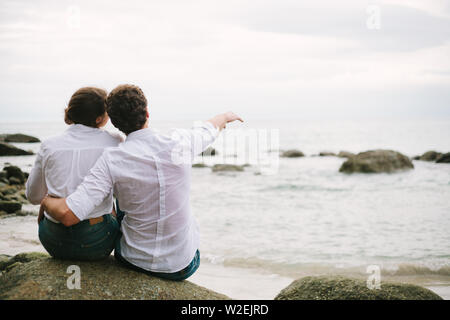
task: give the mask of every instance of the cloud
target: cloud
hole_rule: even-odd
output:
[[[332,2],[319,2],[315,4],[296,1],[280,1],[277,6],[264,6],[251,2],[246,2],[247,6],[236,15],[234,21],[252,30],[259,31],[321,36],[352,40],[361,44],[362,49],[376,51],[407,51],[442,45],[450,40],[450,18],[446,16],[438,16],[416,6],[406,5],[400,5],[400,2],[387,2],[371,5],[379,8],[380,24],[379,29],[369,29],[366,24],[371,14],[368,10],[368,2],[345,0],[338,3]]]
[[[140,85],[150,98],[154,115],[169,116],[199,116],[233,108],[255,115],[270,115],[276,105],[277,111],[302,116],[313,110],[329,110],[339,108],[366,113],[379,111],[376,105],[382,104],[389,108],[426,108],[432,103],[441,114],[450,99],[444,88],[450,86],[450,44],[446,2],[429,6],[408,0],[404,6],[395,1],[380,2],[381,24],[379,30],[366,29],[367,3],[359,1],[325,1],[306,5],[287,0],[271,1],[167,1],[158,3],[145,1],[109,2],[93,0],[89,1],[5,1],[0,4],[0,109],[3,116],[15,117],[25,115],[46,117],[59,112],[74,91],[84,85],[96,85],[109,90],[121,83],[134,83]],[[78,5],[79,28],[70,24],[75,11],[70,8]]]

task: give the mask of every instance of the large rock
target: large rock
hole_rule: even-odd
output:
[[[292,149],[290,150],[289,150],[282,152],[281,157],[295,158],[298,157],[304,157],[304,153],[299,150]]]
[[[413,169],[414,167],[410,159],[404,155],[398,152],[390,150],[373,150],[360,153],[350,158],[341,165],[339,172],[352,173],[356,172],[365,173],[379,173],[384,172],[389,173],[401,170]]]
[[[41,141],[38,138],[31,136],[23,134],[17,133],[19,134],[8,134],[2,135],[4,141],[6,142],[25,143],[37,143]]]
[[[437,163],[450,163],[450,152],[448,153],[446,153],[439,156],[436,160]]]
[[[7,143],[0,142],[0,156],[14,156],[29,155],[33,155],[33,152],[20,149],[14,146]]]
[[[212,172],[219,172],[226,171],[239,172],[244,171],[244,166],[242,165],[224,164],[215,164],[212,168]]]
[[[337,276],[324,276],[320,277],[307,277],[296,280],[278,294],[274,300],[443,300],[440,296],[425,288],[410,284],[385,282],[381,282],[381,289],[369,289],[365,280],[354,279]]]
[[[103,261],[91,262],[57,260],[49,257],[35,256],[31,262],[14,261],[6,266],[6,271],[0,278],[0,300],[7,299],[74,299],[79,300],[102,299],[113,299],[136,300],[145,299],[156,300],[160,299],[165,300],[185,300],[196,299],[200,300],[231,299],[226,296],[196,285],[188,281],[175,282],[154,277],[128,269],[122,266],[111,257]],[[73,273],[67,273],[67,268],[72,265],[79,266],[81,273],[80,281],[81,289],[68,289],[67,285],[68,279]]]

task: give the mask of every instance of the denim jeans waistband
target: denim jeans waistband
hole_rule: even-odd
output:
[[[54,227],[64,229],[70,228],[74,230],[78,229],[79,228],[84,228],[89,225],[93,226],[99,224],[103,224],[108,223],[109,219],[114,219],[111,214],[106,214],[102,216],[97,218],[89,219],[81,221],[78,223],[69,227],[65,226],[61,223],[56,223],[52,221],[44,216],[44,219],[46,219],[48,223],[52,225]]]

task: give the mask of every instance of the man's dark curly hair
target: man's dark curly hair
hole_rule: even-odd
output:
[[[124,85],[120,85],[110,92],[106,100],[107,112],[113,125],[127,135],[132,132],[141,129],[147,120],[147,100],[139,86],[125,84]]]

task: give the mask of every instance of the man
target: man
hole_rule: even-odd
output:
[[[193,274],[199,266],[199,237],[197,225],[190,211],[190,174],[192,157],[204,151],[217,137],[220,131],[230,122],[242,119],[231,112],[219,115],[205,122],[199,123],[190,130],[178,130],[170,137],[162,135],[148,127],[149,116],[146,98],[139,87],[131,85],[120,85],[111,92],[107,99],[107,111],[113,125],[127,135],[125,142],[115,148],[107,148],[76,191],[66,198],[61,199],[46,197],[42,204],[47,213],[68,227],[88,218],[91,210],[113,191],[120,205],[119,221],[122,211],[126,213],[121,223],[121,234],[115,249],[115,258],[127,266],[136,270],[171,280],[184,280]]]

